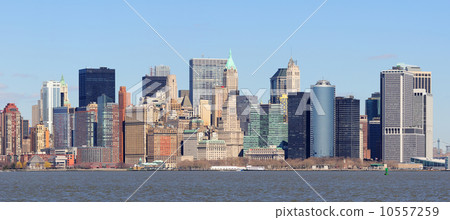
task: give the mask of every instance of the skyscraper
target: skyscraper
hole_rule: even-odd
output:
[[[126,108],[127,107],[132,104],[131,103],[131,94],[126,91],[126,87],[121,85],[118,96],[119,100],[119,161],[121,162],[125,162],[125,158],[124,153],[125,153],[124,142],[124,132]]]
[[[172,100],[177,100],[178,96],[178,90],[176,78],[176,75],[169,74],[171,75],[168,75],[166,80],[167,92],[167,97],[169,101]]]
[[[380,100],[381,96],[379,92],[374,92],[376,93],[372,93],[371,97],[366,100],[365,103],[365,107],[366,111],[365,113],[367,116],[368,121],[370,121],[375,117],[380,117],[381,115],[381,102]]]
[[[97,138],[97,145],[102,147],[106,147],[119,148],[119,108],[118,104],[113,103],[110,98],[103,94],[99,97],[97,102],[98,104],[98,110],[97,115],[98,113]]]
[[[158,65],[160,66],[155,66],[154,68],[150,68],[150,75],[153,76],[168,76],[170,73],[170,67],[168,66],[162,65]]]
[[[375,160],[381,160],[382,158],[382,139],[381,124],[379,116],[374,118],[368,122],[368,149],[370,152],[370,157]]]
[[[167,81],[167,76],[154,76],[146,75],[142,77],[142,96],[147,97],[153,97],[160,91],[164,91]]]
[[[1,137],[2,142],[0,155],[21,155],[22,151],[22,132],[21,123],[22,119],[20,111],[14,103],[8,103],[5,107],[0,115],[1,115]]]
[[[279,68],[277,72],[270,78],[270,86],[271,93],[270,103],[280,103],[279,99],[283,94],[287,95],[292,92],[300,92],[300,71],[298,66],[295,61],[291,57],[288,63],[288,68]]]
[[[244,135],[248,135],[249,132],[248,127],[249,122],[250,118],[250,114],[251,106],[254,105],[258,105],[258,97],[253,95],[240,95],[236,97],[236,102],[237,112],[238,118],[240,122],[240,126],[244,133]]]
[[[368,147],[369,141],[368,142],[369,134],[369,126],[368,122],[367,115],[360,115],[360,121],[359,119],[360,127],[360,147],[362,150],[362,158],[367,159],[371,159],[370,150]]]
[[[199,58],[194,58],[189,61],[190,68],[189,71],[189,89],[190,93],[189,97],[195,112],[198,112],[199,101],[200,99],[212,101],[213,95],[213,91],[216,86],[223,86],[223,73],[228,59]]]
[[[230,94],[238,95],[238,74],[237,69],[232,58],[232,54],[230,49],[229,55],[223,74],[223,86],[227,89],[227,93]]]
[[[217,128],[218,134],[219,139],[225,141],[227,148],[227,157],[238,157],[241,152],[243,148],[243,139],[244,135],[241,129],[239,120],[237,116],[236,105],[236,95],[230,95],[223,105],[222,117]]]
[[[286,153],[286,157],[292,159],[307,159],[310,155],[310,120],[311,114],[310,97],[310,93],[300,92],[293,93],[289,93],[288,98],[289,102],[288,103],[288,149]]]
[[[115,102],[115,92],[116,94],[115,85],[115,70],[105,67],[101,67],[98,69],[93,68],[79,69],[79,106],[84,107],[93,102],[97,102],[97,98],[103,94],[110,98],[111,102]]]
[[[335,102],[335,157],[343,157],[358,158],[363,159],[361,154],[363,149],[360,149],[360,103],[358,99],[354,99],[353,95],[345,98],[343,97],[336,97]]]
[[[423,132],[423,128],[415,127],[413,123],[413,109],[414,105],[413,90],[414,77],[413,73],[409,72],[402,66],[395,66],[390,70],[385,70],[380,73],[381,83],[381,116],[382,138],[382,156],[384,161],[409,162],[411,157],[424,156],[420,152],[424,152],[425,144],[425,136]]]
[[[71,134],[70,123],[69,108],[67,107],[55,107],[57,108],[53,108],[53,125],[54,131],[53,140],[53,147],[56,149],[63,149],[71,147]]]
[[[40,106],[40,100],[38,100],[36,105],[32,105],[32,120],[31,127],[34,127],[41,122],[41,118],[40,111],[41,113]]]
[[[70,107],[70,104],[68,94],[68,84],[65,82],[63,74],[61,77],[60,83],[61,101],[60,107],[61,106]]]
[[[428,71],[422,71],[420,67],[414,66],[409,65],[404,67],[409,72],[413,73],[414,77],[414,81],[413,86],[415,99],[416,101],[414,109],[423,109],[421,117],[417,115],[421,120],[421,126],[425,135],[425,156],[429,158],[433,158],[433,105],[432,84],[431,77],[432,73]]]
[[[311,133],[311,157],[334,157],[335,114],[335,86],[328,81],[324,80],[319,80],[316,84],[311,86]]]
[[[92,103],[85,107],[80,107],[76,108],[75,115],[73,146],[76,147],[80,147],[84,146],[91,147],[97,146],[97,114],[98,106],[96,103]]]
[[[57,107],[61,107],[61,95],[60,82],[58,81],[47,81],[43,83],[41,90],[41,102],[40,100],[41,105],[40,110],[41,108],[41,113],[44,126],[46,126],[49,130],[50,134],[53,134],[53,108]]]

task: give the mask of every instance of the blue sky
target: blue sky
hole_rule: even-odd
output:
[[[450,78],[446,66],[450,58],[449,1],[345,1],[329,0],[254,76],[250,75],[323,1],[316,1],[170,1],[128,0],[158,32],[187,60],[194,57],[211,57],[226,58],[230,48],[239,72],[239,87],[256,91],[261,88],[269,88],[269,78],[279,67],[286,67],[290,56],[297,60],[301,71],[301,86],[303,90],[324,77],[337,87],[337,95],[352,95],[363,100],[379,89],[379,72],[401,62],[421,66],[423,70],[433,71],[433,82],[435,139],[439,138],[450,143],[449,131],[450,117],[448,117],[450,93],[445,89]],[[149,67],[160,64],[169,65],[177,78],[179,89],[188,89],[189,75],[188,66],[148,27],[132,12],[122,0],[74,1],[1,1],[0,6],[0,106],[4,106],[9,102],[15,102],[26,119],[31,119],[31,106],[38,99],[42,82],[48,80],[59,80],[62,74],[70,87],[69,96],[72,105],[78,106],[78,70],[82,68],[105,66],[116,69],[116,89],[123,85],[128,87],[137,83],[143,75],[149,72]],[[269,99],[266,92],[265,102]]]

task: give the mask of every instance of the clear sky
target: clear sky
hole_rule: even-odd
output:
[[[450,3],[446,1],[360,1],[329,0],[255,75],[251,75],[262,62],[324,1],[301,1],[158,1],[128,0],[158,32],[187,60],[196,57],[227,58],[229,49],[233,50],[233,58],[239,73],[239,87],[249,89],[254,92],[261,88],[269,88],[269,78],[276,72],[277,68],[286,67],[291,56],[298,61],[301,73],[301,85],[302,91],[321,78],[326,79],[336,86],[338,95],[353,95],[363,102],[372,92],[379,91],[379,72],[401,62],[416,65],[433,73],[434,116],[434,137],[450,143],[449,130],[450,93],[447,87],[450,79],[446,66],[450,60]],[[178,89],[189,89],[189,68],[173,51],[120,0],[31,1],[0,1],[0,104],[2,108],[9,102],[15,102],[26,119],[31,119],[31,107],[39,97],[39,92],[43,81],[60,79],[62,73],[70,88],[69,97],[73,106],[78,106],[78,69],[104,66],[116,69],[116,88],[135,85],[151,66],[163,64],[171,66],[171,72],[177,75]],[[267,103],[268,95],[267,91],[263,101]]]

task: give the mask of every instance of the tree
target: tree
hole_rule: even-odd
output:
[[[22,169],[23,167],[22,163],[19,161],[16,163],[16,168],[18,169]]]

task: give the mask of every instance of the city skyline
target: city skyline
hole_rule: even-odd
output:
[[[379,7],[386,11],[387,18],[380,18],[377,22],[371,21],[360,27],[362,31],[339,31],[344,25],[338,25],[327,32],[323,30],[337,24],[356,25],[359,21],[350,21],[354,17],[347,15],[340,19],[330,18],[330,10],[345,10],[345,4],[329,3],[267,63],[253,77],[251,73],[273,50],[320,2],[302,3],[291,9],[283,7],[284,11],[298,9],[298,16],[287,14],[269,21],[261,15],[270,8],[271,4],[262,4],[258,6],[259,11],[245,11],[237,8],[237,16],[232,20],[233,28],[242,32],[249,21],[238,22],[245,12],[256,15],[262,21],[254,20],[254,26],[264,23],[274,28],[266,31],[280,35],[275,41],[261,36],[260,30],[253,30],[262,44],[267,46],[258,49],[259,43],[250,44],[246,51],[242,45],[248,41],[232,35],[228,37],[211,34],[221,44],[208,45],[214,41],[201,42],[203,38],[199,33],[208,33],[207,28],[217,29],[213,22],[224,25],[224,16],[218,15],[204,24],[187,26],[200,32],[189,38],[194,40],[192,46],[184,45],[168,27],[174,23],[176,19],[158,17],[158,12],[154,10],[149,11],[150,6],[163,7],[158,5],[133,1],[134,6],[179,50],[186,60],[198,57],[214,57],[226,59],[229,48],[233,50],[234,60],[239,68],[241,88],[248,88],[255,94],[259,88],[267,89],[262,101],[266,103],[269,98],[269,78],[279,68],[285,67],[288,59],[292,56],[298,63],[301,73],[301,88],[307,88],[321,78],[329,80],[336,88],[336,96],[354,95],[356,99],[365,100],[371,93],[379,91],[379,72],[401,62],[417,65],[428,71],[433,72],[434,104],[435,130],[434,139],[440,138],[448,142],[445,136],[448,130],[448,122],[444,114],[449,105],[445,100],[449,96],[441,91],[447,78],[442,64],[449,56],[441,53],[449,46],[441,42],[448,38],[449,32],[441,29],[437,30],[427,26],[432,21],[434,27],[441,24],[433,17],[449,15],[441,14],[442,7],[430,6],[420,3],[412,4],[390,3],[388,8],[385,4],[369,3],[353,7],[351,12],[359,16],[373,16],[369,7]],[[110,20],[99,20],[90,26],[83,27],[90,17],[72,21],[72,13],[62,17],[64,8],[34,21],[17,19],[3,25],[9,32],[0,38],[4,42],[5,54],[0,55],[1,60],[5,61],[0,68],[0,105],[4,106],[9,102],[15,103],[25,118],[31,120],[31,106],[35,104],[38,97],[40,86],[43,81],[57,80],[63,75],[69,86],[69,99],[73,106],[78,106],[77,100],[78,70],[88,67],[97,68],[103,66],[116,69],[117,81],[115,87],[124,86],[131,87],[140,81],[140,77],[148,73],[151,66],[163,64],[171,67],[171,73],[176,75],[179,89],[188,89],[189,67],[185,64],[133,14],[122,4],[105,4],[109,8],[121,15],[114,24],[109,24]],[[132,44],[114,48],[129,56],[110,56],[111,50],[101,50],[110,46],[126,42],[112,36],[100,44],[99,37],[112,32],[106,29],[114,30],[113,25],[119,28],[128,25],[131,36],[137,34],[141,36]],[[83,37],[76,41],[69,36],[73,31],[92,30],[99,25],[105,25],[101,33],[96,33],[94,39]],[[19,47],[13,47],[21,42],[14,33],[29,36],[28,30],[44,42],[41,46],[37,41],[24,40]],[[399,26],[401,34],[408,34],[408,38],[391,35],[374,35],[375,32],[394,30]],[[413,14],[404,9],[417,10],[420,8],[424,14],[434,12],[415,20]],[[19,7],[13,3],[4,3],[2,13],[8,16],[8,9]],[[103,5],[102,3],[88,3],[92,8],[87,10],[88,15]],[[53,42],[48,40],[52,27],[57,28],[55,39],[60,39]],[[39,24],[43,31],[37,31],[29,25],[49,20],[48,24]],[[216,7],[213,2],[194,10],[204,10]],[[80,49],[85,49],[87,44],[94,50],[81,53]],[[194,17],[191,22],[203,21],[204,16]],[[42,5],[36,4],[38,11],[47,10]],[[326,38],[320,36],[327,33],[338,33]],[[140,42],[145,48],[134,52]],[[69,56],[57,56],[71,52],[76,52]],[[366,9],[367,15],[355,10]],[[377,48],[367,46],[369,42],[375,44]],[[68,21],[70,28],[61,28]],[[354,37],[351,41],[342,39],[350,36]],[[416,34],[417,28],[410,30],[417,25],[421,32]],[[31,2],[29,8],[25,7],[24,11],[33,9]],[[409,19],[397,19],[402,14]],[[367,37],[373,41],[364,41],[362,36]],[[364,80],[368,83],[349,83]],[[13,42],[13,46],[8,46],[5,42]],[[23,59],[16,59],[19,54],[23,55]],[[57,4],[50,7],[50,9],[61,6]],[[61,21],[54,20],[60,15]],[[423,37],[430,40],[422,42]],[[146,50],[145,56],[139,55]],[[413,44],[421,41],[421,45]],[[277,24],[283,24],[278,29]],[[362,34],[366,30],[368,35]]]

